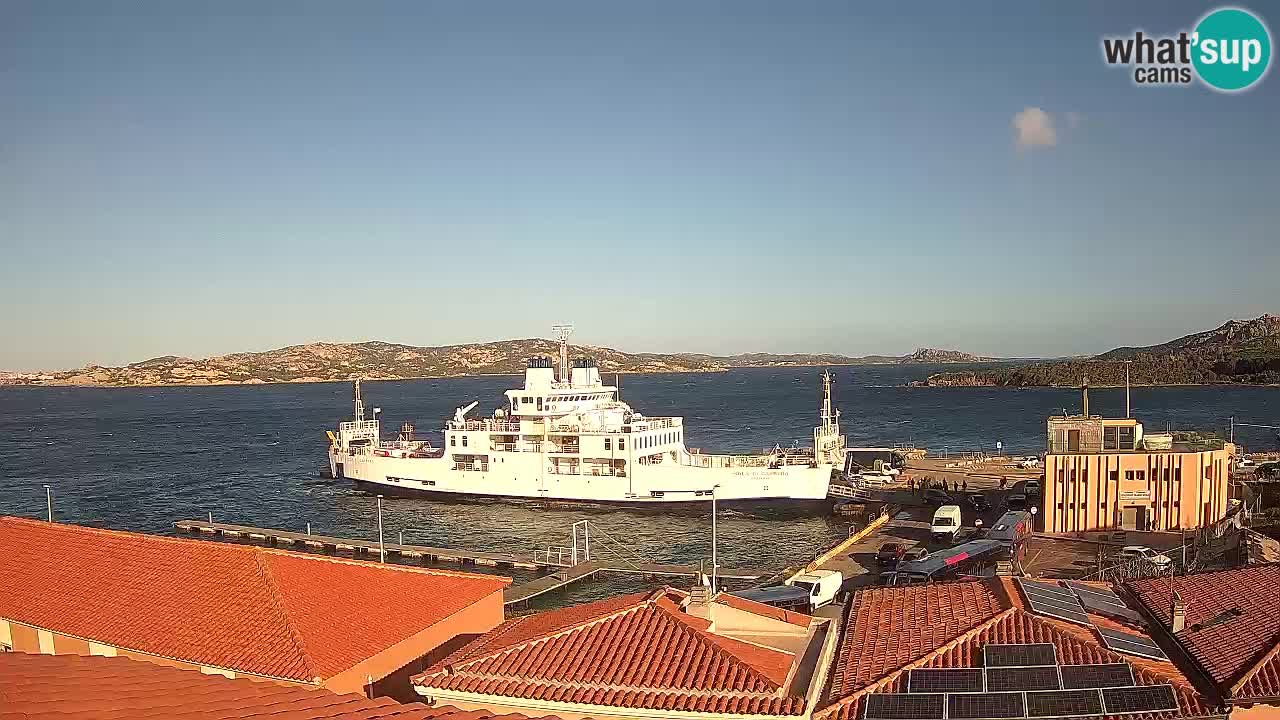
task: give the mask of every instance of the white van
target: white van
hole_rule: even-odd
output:
[[[935,512],[931,523],[930,532],[931,538],[935,541],[953,541],[961,526],[962,517],[961,508],[957,505],[945,505],[938,508]]]
[[[815,570],[799,574],[786,581],[785,585],[803,589],[808,591],[810,612],[818,609],[834,602],[841,589],[843,582],[843,574],[837,571],[827,570]]]

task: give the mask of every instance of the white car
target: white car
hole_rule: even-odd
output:
[[[1162,568],[1167,566],[1173,561],[1168,556],[1158,552],[1150,547],[1142,546],[1126,546],[1119,551],[1116,556],[1117,560],[1124,562],[1139,560],[1145,561]]]
[[[1240,458],[1237,462],[1237,467],[1240,468],[1254,467],[1255,463],[1252,459],[1248,458]]]
[[[1018,462],[1018,466],[1024,469],[1034,469],[1040,467],[1040,460],[1036,457],[1025,457]]]

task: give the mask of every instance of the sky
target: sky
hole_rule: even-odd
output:
[[[1280,221],[1280,78],[1273,72],[1249,92],[1227,95],[1199,87],[1144,88],[1102,61],[1101,36],[1187,30],[1212,4],[1105,1],[1072,3],[622,2],[94,2],[0,0],[0,366],[12,370],[120,364],[168,354],[197,357],[316,341],[384,340],[425,346],[546,335],[553,323],[573,322],[577,341],[635,351],[904,353],[926,345],[996,356],[1049,357],[1151,343],[1279,309]]]

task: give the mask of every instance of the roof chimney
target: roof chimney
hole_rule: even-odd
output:
[[[700,585],[690,589],[687,601],[684,608],[687,614],[707,620],[710,620],[712,597],[710,588],[704,585]]]
[[[1175,634],[1180,632],[1185,629],[1186,623],[1186,605],[1179,595],[1175,592],[1173,596],[1171,624],[1171,631]]]
[[[1088,378],[1086,374],[1083,378],[1082,387],[1082,415],[1087,418],[1089,414],[1088,385]]]

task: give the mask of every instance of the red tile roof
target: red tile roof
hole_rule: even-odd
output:
[[[508,578],[383,565],[232,544],[144,535],[0,516],[0,547],[7,549],[0,570],[0,617],[124,649],[252,674],[306,682],[323,681],[445,619],[509,584]]]
[[[993,580],[868,589],[856,594],[846,615],[846,630],[837,659],[828,705],[814,714],[815,720],[852,720],[860,716],[862,697],[871,692],[905,692],[906,671],[915,667],[955,668],[983,666],[981,647],[994,643],[1051,643],[1056,647],[1058,663],[1064,665],[1127,662],[1133,667],[1137,685],[1173,684],[1180,706],[1177,712],[1122,716],[1130,720],[1199,717],[1213,714],[1205,700],[1175,666],[1168,662],[1146,661],[1106,649],[1091,629],[1029,613],[1015,585],[1006,578]]]
[[[1186,628],[1173,636],[1227,697],[1238,699],[1280,697],[1280,592],[1280,565],[1270,564],[1193,574],[1176,578],[1172,587],[1186,605]],[[1169,618],[1171,613],[1170,579],[1161,578],[1131,582],[1127,586],[1154,617]]]
[[[750,714],[787,715],[803,713],[804,698],[786,695],[783,687],[796,657],[792,654],[711,633],[707,621],[683,612],[677,604],[684,596],[666,589],[513,619],[415,677],[412,682],[421,687],[485,695],[591,705]]]
[[[871,588],[856,593],[846,612],[844,631],[837,654],[831,682],[832,696],[847,695],[881,678],[887,673],[923,656],[963,633],[990,619],[1008,607],[997,585],[980,582]]]
[[[274,720],[370,720],[376,718],[403,720],[529,720],[523,715],[496,715],[483,711],[464,711],[450,706],[430,707],[419,703],[402,704],[383,698],[371,700],[359,695],[339,695],[320,689],[204,674],[197,671],[171,668],[121,657],[93,657],[0,653],[0,720]]]

